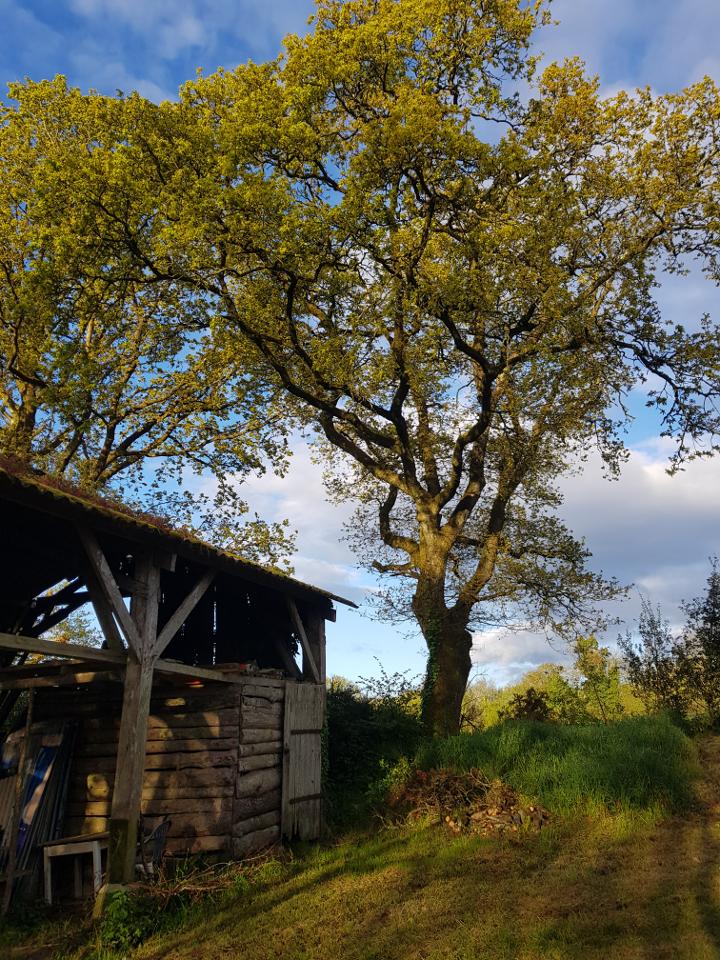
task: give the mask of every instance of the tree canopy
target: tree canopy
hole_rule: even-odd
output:
[[[198,78],[181,89],[179,101],[155,105],[137,96],[104,98],[67,89],[62,81],[14,86],[15,105],[5,110],[3,134],[21,143],[35,178],[28,193],[42,213],[48,238],[71,277],[92,277],[88,295],[110,299],[124,320],[136,304],[168,337],[189,336],[177,359],[199,352],[232,374],[220,387],[212,373],[209,392],[240,382],[251,410],[259,399],[332,450],[332,491],[360,502],[359,544],[376,568],[400,584],[429,646],[425,717],[434,733],[456,730],[470,663],[471,626],[504,617],[510,603],[530,621],[556,629],[589,627],[591,602],[614,596],[617,586],[587,569],[585,548],[559,520],[557,478],[596,444],[612,470],[621,466],[628,394],[640,384],[666,435],[677,440],[671,466],[717,451],[719,425],[718,329],[707,317],[692,326],[661,313],[654,293],[663,271],[682,275],[693,258],[712,281],[718,279],[720,97],[708,78],[676,94],[658,96],[648,89],[605,96],[577,59],[539,69],[529,49],[534,29],[547,18],[545,4],[506,0],[322,0],[308,37],[289,37],[278,59]],[[21,252],[17,270],[26,276],[29,257]]]

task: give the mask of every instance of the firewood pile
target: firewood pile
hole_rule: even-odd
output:
[[[407,781],[394,791],[388,801],[394,815],[414,821],[425,820],[440,822],[454,834],[473,833],[484,835],[511,834],[521,832],[538,831],[549,822],[549,813],[538,804],[525,802],[512,788],[496,779],[489,779],[481,770],[475,769],[460,773],[447,769],[438,769],[429,771],[415,770]]]

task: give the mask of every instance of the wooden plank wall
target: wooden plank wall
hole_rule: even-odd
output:
[[[188,691],[164,688],[153,691],[148,728],[142,798],[142,815],[151,827],[166,815],[172,819],[166,849],[169,854],[222,853],[241,857],[279,839],[282,730],[284,680],[264,677],[251,678],[236,685],[209,686]],[[119,684],[98,695],[93,691],[43,691],[40,709],[43,716],[77,717],[79,728],[71,775],[64,835],[106,831],[111,805],[121,704]]]

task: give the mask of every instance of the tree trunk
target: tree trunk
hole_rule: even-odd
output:
[[[447,610],[443,588],[423,585],[420,581],[413,600],[413,609],[428,646],[427,670],[423,692],[423,721],[428,734],[435,737],[454,735],[459,732],[462,703],[471,667],[470,653],[472,638],[468,628],[468,616],[464,611]]]

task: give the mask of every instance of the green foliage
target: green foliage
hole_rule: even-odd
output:
[[[552,708],[549,701],[549,696],[547,692],[537,690],[533,687],[528,687],[524,692],[515,694],[508,705],[499,712],[498,719],[502,721],[513,719],[525,719],[539,721],[548,721],[554,718]]]
[[[685,676],[689,685],[697,690],[707,709],[711,724],[720,723],[720,571],[716,557],[712,562],[705,593],[683,605],[686,618],[686,625],[679,647],[680,670]]]
[[[157,901],[145,895],[128,890],[122,890],[113,894],[98,925],[97,936],[98,944],[103,947],[110,948],[120,953],[126,953],[141,944],[160,928],[162,918],[159,914]]]
[[[682,633],[674,635],[659,608],[654,609],[644,600],[638,626],[639,640],[635,641],[630,634],[619,639],[627,674],[638,695],[651,711],[665,710],[694,729],[720,722],[720,572],[717,559],[713,558],[705,592],[700,596],[682,605],[686,620]]]
[[[416,760],[421,769],[445,767],[462,771],[480,767],[488,776],[497,776],[525,796],[536,799],[550,810],[562,813],[580,813],[601,807],[651,812],[659,808],[680,809],[691,803],[691,785],[696,772],[696,752],[692,743],[679,729],[664,718],[627,718],[613,724],[565,726],[527,721],[508,722],[478,733],[435,740],[422,744]]]
[[[573,665],[580,677],[578,690],[580,698],[586,708],[588,716],[596,716],[605,723],[619,719],[623,712],[620,685],[620,664],[607,647],[601,647],[594,636],[576,638],[574,645],[575,660]]]
[[[354,544],[388,581],[389,602],[416,617],[433,653],[426,702],[437,733],[456,728],[468,674],[469,625],[521,618],[559,632],[593,629],[597,603],[617,595],[618,587],[587,568],[588,549],[561,523],[559,478],[579,454],[598,442],[611,470],[622,466],[627,393],[642,381],[663,435],[676,439],[673,465],[717,449],[720,431],[717,327],[707,317],[689,331],[664,315],[655,295],[660,273],[686,274],[689,256],[717,280],[720,95],[708,77],[675,94],[607,92],[576,58],[539,70],[532,35],[549,17],[543,0],[321,0],[309,35],[287,37],[281,56],[199,77],[183,86],[178,99],[156,105],[137,95],[105,97],[68,88],[65,80],[13,84],[0,126],[0,279],[0,414],[1,448],[96,482],[139,460],[188,461],[223,477],[281,458],[284,431],[298,424],[325,447],[332,491],[359,504]]]
[[[401,674],[389,676],[382,671],[379,679],[367,681],[364,690],[340,677],[329,680],[327,695],[327,712],[326,785],[330,819],[336,825],[349,824],[367,814],[377,793],[376,782],[384,780],[392,768],[402,757],[414,755],[423,733],[420,715],[420,695],[417,687]]]
[[[682,659],[678,639],[673,636],[669,623],[663,616],[660,608],[653,608],[647,599],[643,598],[638,627],[639,641],[635,641],[629,632],[618,640],[624,659],[624,665],[629,680],[647,709],[652,712],[666,711],[676,718],[687,717],[692,695],[688,682],[688,671],[681,666]]]

